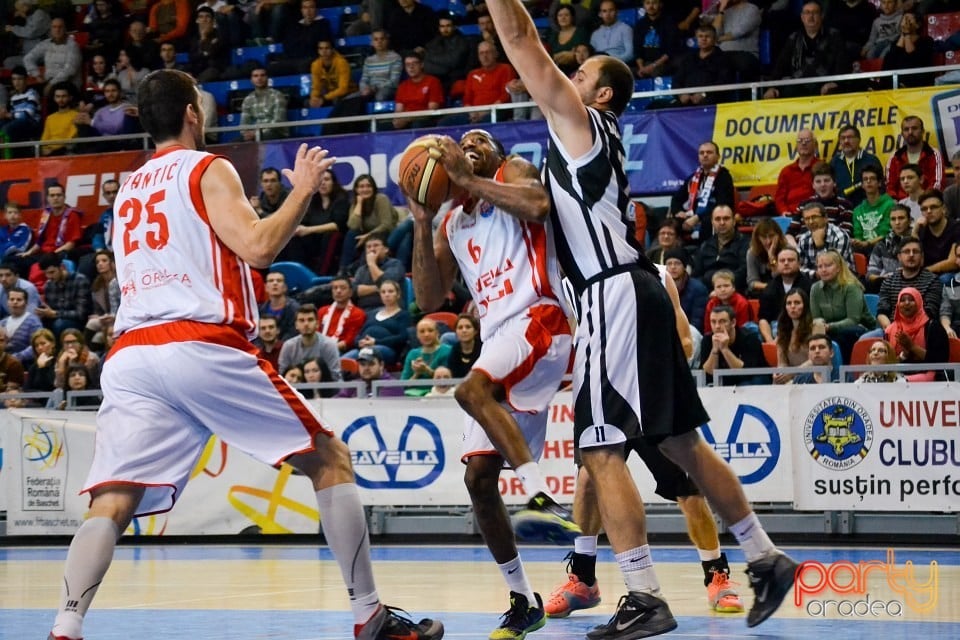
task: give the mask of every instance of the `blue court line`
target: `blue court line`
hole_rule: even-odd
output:
[[[114,559],[121,560],[333,560],[332,554],[326,546],[298,545],[294,546],[206,545],[150,545],[141,546],[119,546]],[[373,546],[370,551],[374,561],[455,562],[491,562],[490,554],[484,546],[427,545],[423,546]],[[886,547],[876,546],[868,548],[783,547],[795,560],[814,560],[820,562],[886,560]],[[943,549],[894,547],[896,564],[910,561],[917,565],[929,564],[933,560],[944,566],[960,566],[960,549]],[[28,548],[0,548],[0,561],[64,561],[68,548]],[[692,546],[652,546],[653,559],[658,563],[697,562],[698,558]],[[568,549],[564,547],[522,546],[520,552],[523,559],[529,562],[562,562]],[[743,553],[736,547],[724,548],[729,561],[743,563]],[[600,549],[599,556],[600,561],[614,561],[609,547]]]

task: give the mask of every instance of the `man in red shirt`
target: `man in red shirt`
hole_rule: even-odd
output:
[[[35,245],[23,255],[32,256],[39,253],[61,253],[65,255],[76,247],[77,242],[82,238],[82,212],[69,206],[65,202],[65,191],[63,186],[57,183],[47,185],[46,193],[47,207],[43,209],[35,232],[37,240]]]
[[[424,55],[418,51],[412,51],[405,54],[404,59],[404,67],[408,77],[399,83],[395,96],[395,113],[422,111],[435,111],[443,106],[445,99],[441,82],[438,78],[424,73]],[[413,118],[396,117],[392,121],[393,129],[420,128],[432,125],[434,119],[429,117]]]
[[[355,347],[358,335],[366,320],[366,313],[360,308],[353,304],[351,299],[353,292],[350,282],[347,278],[337,278],[331,281],[331,292],[334,302],[319,309],[318,312],[319,332],[335,340],[341,354]]]
[[[811,129],[803,129],[798,132],[796,142],[796,160],[785,166],[781,171],[778,177],[775,199],[776,208],[779,215],[790,216],[795,214],[801,202],[809,199],[814,196],[812,168],[817,159],[818,142]]]
[[[509,64],[498,62],[499,54],[495,44],[482,40],[478,45],[478,55],[481,66],[468,72],[465,82],[463,107],[489,105],[510,102],[511,99],[506,87],[509,82],[516,78],[516,73]],[[440,125],[472,124],[490,121],[491,111],[473,111],[468,113],[448,116],[440,120]]]
[[[917,116],[908,116],[901,121],[901,134],[904,144],[893,153],[887,162],[887,193],[896,200],[902,200],[908,196],[899,182],[900,169],[905,165],[912,163],[920,165],[922,172],[922,189],[943,189],[945,170],[943,157],[939,150],[932,147],[926,142],[926,135],[922,119]]]

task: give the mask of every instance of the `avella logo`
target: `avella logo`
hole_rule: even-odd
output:
[[[351,423],[343,432],[342,438],[349,448],[358,486],[369,489],[412,489],[428,486],[438,478],[444,468],[445,456],[441,434],[436,425],[423,417],[410,415],[395,441],[388,441],[383,434],[396,435],[397,429],[381,429],[375,416],[364,416]]]
[[[760,482],[774,470],[780,457],[781,444],[780,435],[775,422],[767,413],[758,407],[750,405],[739,405],[730,426],[725,441],[718,441],[708,424],[700,427],[704,438],[734,470],[743,484],[750,484]]]

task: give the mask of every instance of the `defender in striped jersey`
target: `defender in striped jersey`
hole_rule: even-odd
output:
[[[628,440],[642,437],[655,444],[692,477],[712,506],[731,526],[746,555],[755,601],[746,621],[752,627],[769,617],[779,606],[793,584],[796,563],[774,547],[747,502],[736,475],[700,437],[696,427],[708,420],[683,356],[670,299],[658,280],[657,271],[638,248],[626,217],[629,190],[617,117],[627,106],[633,90],[633,74],[625,64],[606,55],[589,58],[569,80],[554,65],[541,43],[535,25],[520,0],[488,0],[487,5],[506,53],[528,91],[545,116],[550,136],[544,180],[552,199],[550,218],[558,258],[580,301],[581,319],[575,337],[574,393],[574,441],[595,487],[604,526],[629,589],[611,620],[588,633],[588,638],[626,640],[653,636],[676,628],[676,623],[660,593],[647,542],[642,500],[625,464],[623,450]]]

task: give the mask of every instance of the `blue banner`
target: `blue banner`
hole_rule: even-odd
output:
[[[697,148],[703,142],[711,139],[715,120],[715,107],[705,107],[626,115],[620,121],[632,194],[670,194],[697,167]],[[384,132],[324,137],[306,140],[324,146],[338,159],[333,171],[348,190],[357,176],[371,174],[381,189],[397,205],[405,203],[396,182],[397,166],[403,151],[412,140],[427,133],[442,133],[456,139],[471,127],[464,126],[406,132]],[[547,129],[543,120],[487,124],[483,126],[500,140],[508,152],[523,156],[536,166],[541,167],[546,153]],[[265,143],[262,167],[291,167],[297,147],[302,140]]]

